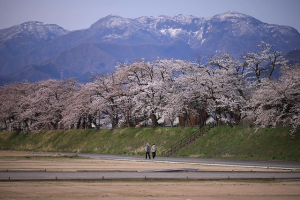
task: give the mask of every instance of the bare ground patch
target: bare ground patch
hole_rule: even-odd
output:
[[[251,181],[248,182],[238,181],[147,181],[142,181],[14,181],[4,181],[0,182],[0,200],[6,200],[13,199],[20,200],[27,199],[36,200],[41,199],[62,200],[91,200],[95,199],[118,200],[135,200],[139,199],[154,200],[158,199],[169,200],[221,199],[228,200],[242,199],[251,200],[263,199],[265,200],[300,199],[300,181],[287,182]],[[118,161],[110,160],[87,159],[67,157],[56,154],[51,155],[40,153],[0,151],[0,170],[10,169],[21,170],[46,169],[49,171],[95,170],[140,170],[159,169],[176,168],[199,167],[199,170],[221,171],[232,170],[269,170],[267,169],[256,169],[208,166],[181,164],[157,163],[152,161],[142,162]]]
[[[202,171],[270,171],[281,171],[278,169],[266,169],[256,168],[234,167],[212,166],[203,165],[199,164],[189,164],[171,163],[157,162],[152,160],[138,161],[123,161],[117,160],[95,159],[90,159],[68,156],[63,156],[58,153],[54,154],[48,154],[32,152],[12,151],[0,151],[0,170],[5,170],[9,169],[14,170],[37,170],[58,171],[66,171],[89,170],[114,170],[136,171],[143,170],[168,169],[175,168],[198,168]]]
[[[157,199],[168,200],[220,199],[226,200],[239,199],[262,199],[266,200],[299,199],[300,195],[300,189],[299,191],[300,182],[267,182],[263,183],[247,182],[233,182],[211,181],[193,181],[189,182],[181,181],[169,181],[165,182],[151,181],[135,181],[125,182],[121,181],[97,182],[74,182],[45,181],[41,182],[0,182],[0,189],[1,199],[30,199],[34,200],[41,199],[49,199],[56,200],[60,199],[69,200],[97,199],[118,200],[131,200],[140,199],[153,200]]]

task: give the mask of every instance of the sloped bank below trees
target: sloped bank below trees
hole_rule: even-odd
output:
[[[51,131],[44,131],[27,133],[17,132],[0,132],[0,150],[7,150],[51,151],[96,153],[111,154],[144,155],[144,147],[146,143],[155,143],[158,149],[158,156],[161,156],[161,152],[167,149],[170,145],[184,137],[188,134],[197,129],[196,127],[176,127],[172,128],[168,127],[160,127],[156,128],[144,128],[138,129],[130,128],[115,130],[102,130],[98,131],[89,129],[83,130]],[[261,129],[255,132],[255,128],[242,126],[235,126],[231,129],[228,125],[211,129],[207,134],[192,144],[188,147],[181,150],[174,156],[188,157],[227,158],[261,159],[266,160],[285,160],[300,161],[300,132],[296,133],[296,137],[291,140],[290,131],[292,129],[282,127]]]
[[[256,159],[267,160],[279,160],[300,161],[300,131],[296,132],[295,136],[292,140],[291,133],[291,128],[284,127],[268,128],[257,129],[253,127],[235,126],[232,128],[228,126],[222,126],[220,127],[216,127],[210,130],[210,132],[187,148],[180,150],[176,155],[183,157],[187,156],[192,157],[203,157],[226,158]]]

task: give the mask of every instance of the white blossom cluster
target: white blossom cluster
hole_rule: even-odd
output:
[[[232,125],[239,123],[247,117],[252,116],[256,125],[263,126],[288,125],[297,129],[300,124],[300,71],[299,66],[289,66],[278,51],[274,51],[272,45],[263,42],[259,45],[260,51],[246,54],[239,60],[235,60],[232,55],[224,53],[205,58],[209,60],[204,63],[202,58],[194,62],[179,60],[162,60],[158,59],[148,62],[144,60],[136,61],[131,64],[120,64],[112,74],[95,75],[92,82],[85,84],[79,84],[74,79],[62,80],[48,80],[35,83],[14,83],[0,87],[0,126],[6,130],[23,130],[27,131],[41,129],[100,128],[110,126],[114,128],[121,126],[126,127],[132,127],[149,123],[149,121],[154,128],[162,118],[173,126],[174,120],[180,115],[186,125],[192,116],[197,117],[200,125],[204,125],[208,116],[213,117],[216,123],[226,123]],[[281,67],[282,77],[277,80],[272,77],[276,67]]]

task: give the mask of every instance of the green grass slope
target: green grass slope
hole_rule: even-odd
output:
[[[144,155],[144,147],[146,143],[152,144],[156,143],[158,156],[161,156],[161,152],[167,149],[174,143],[178,141],[197,129],[196,127],[159,127],[157,128],[144,128],[140,129],[130,128],[115,130],[78,130],[56,131],[44,131],[27,133],[15,132],[0,132],[0,150],[17,150],[40,151],[51,151],[72,152],[76,153],[81,152],[92,153],[113,154]],[[212,129],[202,137],[187,147],[182,149],[173,156],[187,157],[228,158],[262,159],[267,160],[289,160],[300,161],[300,133],[297,133],[295,139],[291,139],[290,134],[290,129],[281,127],[275,128],[267,128],[261,129],[256,132],[254,128],[239,126],[231,128],[226,125],[221,127],[216,127]]]
[[[296,132],[296,138],[291,139],[290,128],[283,127],[269,128],[264,128],[257,131],[253,128],[241,126],[235,126],[232,128],[228,126],[222,126],[220,127],[216,127],[211,130],[204,136],[188,147],[179,151],[176,155],[183,157],[194,157],[217,158],[231,158],[252,159],[275,160],[289,160],[300,161],[300,134]]]
[[[0,132],[0,149],[5,150],[19,150],[42,151],[80,152],[91,153],[116,154],[139,155],[144,154],[144,148],[147,142],[151,145],[155,143],[158,148],[158,155],[167,148],[179,138],[182,138],[198,128],[192,127],[187,128],[179,127],[172,128],[164,127],[159,127],[157,128],[143,128],[141,129],[129,128],[117,130],[78,130],[56,131],[46,131],[26,133],[16,132]]]

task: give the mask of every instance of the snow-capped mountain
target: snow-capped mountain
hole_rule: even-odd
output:
[[[237,54],[245,52],[249,49],[254,50],[257,46],[252,44],[259,44],[261,40],[278,46],[278,50],[286,52],[291,49],[298,48],[300,44],[298,31],[292,27],[275,25],[264,23],[248,15],[235,12],[227,12],[222,14],[216,15],[211,18],[199,18],[189,15],[146,17],[142,17],[135,19],[128,19],[112,15],[101,19],[89,28],[97,32],[89,39],[93,39],[100,41],[128,44],[145,43],[159,44],[166,43],[176,40],[182,40],[192,48],[197,49],[206,54],[211,54],[217,51],[225,51],[229,53]]]
[[[64,34],[68,33],[68,31],[56,25],[51,24],[47,24],[40,22],[32,21],[28,22],[8,28],[0,30],[0,52],[1,58],[8,58],[30,52],[34,48],[41,46],[54,39]]]
[[[29,22],[6,29],[0,30],[0,74],[8,81],[12,76],[14,80],[24,80],[37,81],[36,76],[26,76],[19,72],[26,69],[26,75],[31,71],[35,75],[37,70],[48,73],[49,77],[58,78],[71,76],[82,77],[90,73],[109,72],[119,62],[130,62],[136,59],[144,58],[150,60],[159,57],[163,59],[177,58],[182,59],[194,59],[195,54],[202,55],[213,55],[219,52],[226,52],[239,56],[244,53],[257,51],[257,46],[262,40],[275,46],[276,50],[286,53],[292,50],[300,49],[300,35],[298,31],[291,27],[264,23],[259,20],[247,15],[235,12],[228,12],[208,18],[201,18],[190,15],[164,16],[146,16],[133,19],[129,19],[114,15],[110,15],[100,19],[87,29],[69,32],[56,25],[48,25],[38,22]],[[50,67],[52,72],[43,68]]]
[[[92,25],[92,26],[89,28],[97,33],[97,39],[102,41],[119,43],[119,42],[132,44],[137,43],[154,43],[159,44],[169,42],[175,39],[180,39],[186,42],[198,32],[203,24],[205,20],[204,18],[197,18],[193,16],[189,15],[168,16],[148,17],[142,17],[135,19],[127,19],[119,16],[111,15],[101,19]]]

